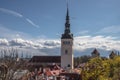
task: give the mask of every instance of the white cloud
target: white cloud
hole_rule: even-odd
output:
[[[108,26],[110,27],[106,27],[100,30],[98,33],[120,33],[120,26]]]
[[[37,25],[32,21],[30,19],[26,18],[26,21],[32,25],[37,28],[39,28],[39,25]]]
[[[8,9],[2,8],[0,8],[0,11],[5,13],[10,14],[17,17],[21,17],[19,18],[23,17],[23,15],[19,13]]]
[[[13,47],[17,48],[21,50],[32,51],[30,52],[38,54],[42,53],[51,55],[54,54],[54,55],[56,54],[60,54],[60,47],[61,43],[60,40],[56,39],[44,39],[34,40],[36,39],[32,40],[27,40],[19,38],[11,40],[4,39],[0,39],[0,45],[2,49],[2,46]],[[101,36],[93,36],[95,37],[89,36],[77,36],[79,37],[75,37],[74,40],[74,52],[80,52],[78,53],[85,51],[89,49],[93,49],[95,48],[107,51],[116,50],[120,51],[120,40],[116,40],[114,37],[108,36],[107,37]],[[1,45],[4,44],[6,45]],[[83,54],[84,55],[87,53]],[[89,51],[88,53],[90,53]],[[104,56],[104,53],[103,54]]]
[[[11,39],[16,38],[26,38],[24,39],[28,38],[27,39],[31,38],[31,36],[25,33],[17,31],[12,30],[7,28],[0,24],[0,35],[1,33],[0,38],[3,38]]]
[[[24,18],[25,17],[21,14],[12,10],[7,9],[3,8],[0,8],[0,12],[3,12],[7,14],[11,14],[12,15],[20,18]],[[39,25],[36,24],[31,20],[27,18],[25,18],[26,21],[33,26],[37,28],[39,28]]]
[[[0,39],[0,45],[4,46],[2,45],[6,46],[10,44],[9,43],[7,39]]]
[[[61,44],[60,39],[56,39],[38,38],[40,39],[33,38],[27,34],[25,33],[14,31],[4,27],[5,26],[0,25],[0,34],[3,34],[1,35],[0,36],[0,49],[3,48],[11,48],[9,47],[17,48],[21,51],[25,51],[27,54],[27,52],[29,53],[31,52],[33,54],[46,54],[44,55],[48,54],[50,55],[53,54],[60,54],[60,46]],[[117,38],[110,36],[105,36],[107,37],[100,35],[98,36],[80,36],[74,37],[74,51],[77,52],[82,52],[87,50],[90,49],[96,48],[108,51],[111,50],[116,50],[120,51],[120,40],[117,40]]]
[[[81,37],[77,37],[73,40],[75,40],[75,49],[80,50],[78,51],[83,50],[84,50],[88,48],[96,48],[108,50],[114,50],[112,49],[120,50],[120,47],[119,43],[120,45],[120,40],[115,40],[115,38],[113,37],[107,36],[109,37],[99,36],[93,36],[95,37],[87,36],[79,36]]]
[[[89,33],[89,31],[88,30],[85,30],[81,31],[77,34],[84,35],[85,35]]]

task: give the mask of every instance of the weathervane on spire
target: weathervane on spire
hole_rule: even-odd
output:
[[[69,7],[69,0],[66,0],[66,4],[68,10]]]

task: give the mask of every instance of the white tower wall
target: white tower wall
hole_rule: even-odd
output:
[[[61,39],[61,67],[65,69],[73,69],[74,64],[73,60],[74,62],[73,58],[74,60],[73,49],[73,39]]]

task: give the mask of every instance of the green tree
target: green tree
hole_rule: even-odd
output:
[[[91,60],[87,62],[86,65],[82,71],[82,74],[83,80],[120,80],[120,56],[116,56],[112,59],[103,59],[99,57],[94,58],[90,59]]]
[[[91,57],[86,55],[84,55],[80,57],[75,57],[74,60],[74,65],[77,66],[82,63],[85,63],[89,61]]]
[[[109,75],[109,71],[110,73],[109,69],[110,71],[109,62],[110,61],[106,60],[101,59],[103,58],[97,57],[95,58],[90,59],[90,60],[85,67],[82,72],[83,76],[83,79],[86,80],[110,80]]]
[[[120,80],[120,56],[118,56],[114,57],[112,60],[111,58],[112,61],[110,62],[112,62],[110,66],[110,73],[111,73],[110,77],[114,80]]]

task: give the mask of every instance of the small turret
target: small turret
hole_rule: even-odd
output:
[[[95,48],[92,53],[91,52],[92,57],[99,57],[100,55],[100,54],[96,48]]]
[[[109,56],[110,59],[112,59],[116,56],[118,55],[113,51],[112,51]]]

